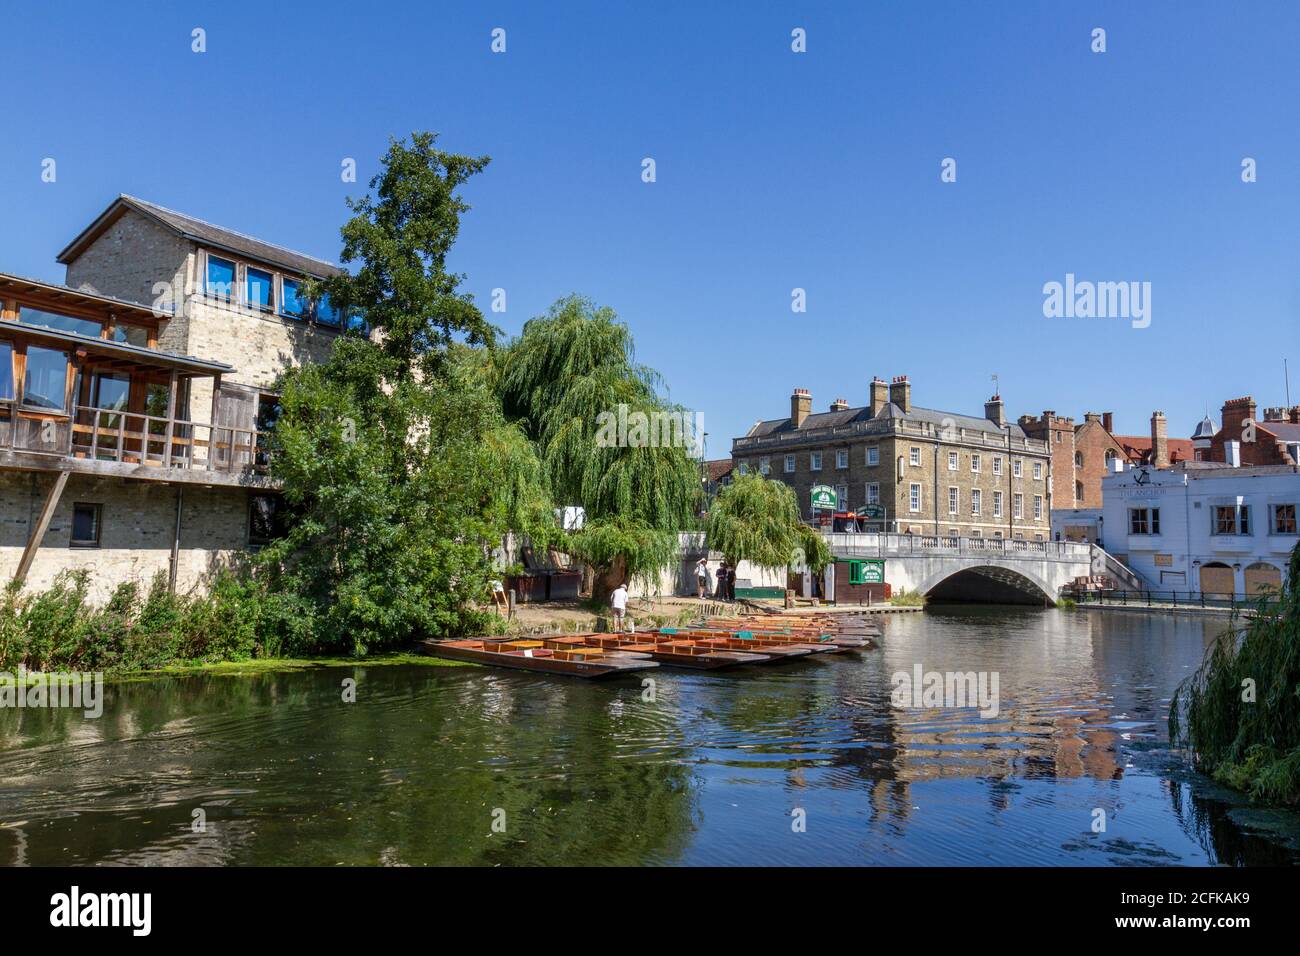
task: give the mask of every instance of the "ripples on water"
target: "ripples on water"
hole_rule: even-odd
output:
[[[759,864],[1175,864],[1291,862],[1295,852],[1253,833],[1249,811],[1232,811],[1168,752],[1166,721],[1171,691],[1198,663],[1223,619],[954,607],[888,619],[880,650],[714,674],[656,670],[656,701],[647,704],[638,678],[592,683],[473,668],[363,667],[238,677],[199,676],[110,686],[103,719],[50,711],[0,712],[0,862],[38,864],[440,864],[738,863]],[[891,675],[920,663],[925,671],[998,672],[1001,712],[986,720],[973,708],[898,710],[890,705]],[[341,681],[358,679],[358,702],[342,704]],[[1282,815],[1283,837],[1300,834],[1295,816]],[[1106,832],[1092,832],[1097,808],[1106,813]],[[805,812],[805,831],[792,829],[796,809]],[[206,816],[206,830],[194,832],[195,810]]]

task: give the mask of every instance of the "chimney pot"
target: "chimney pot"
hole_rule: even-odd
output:
[[[911,403],[910,399],[911,391],[910,381],[906,375],[894,377],[889,389],[889,402],[898,406],[904,413],[911,412]]]
[[[795,387],[791,397],[791,421],[796,428],[800,427],[811,412],[812,400],[810,390]]]

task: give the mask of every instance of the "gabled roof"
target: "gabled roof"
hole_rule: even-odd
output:
[[[1011,422],[1005,427],[1000,427],[990,419],[914,406],[906,413],[895,403],[888,403],[876,414],[875,419],[904,419],[908,421],[930,423],[940,427],[949,427],[1005,435],[1008,427],[1012,438],[1024,438],[1024,431],[1018,424]],[[762,421],[755,424],[745,437],[762,437],[778,433],[805,432],[873,420],[868,406],[809,414],[796,429],[791,418]]]
[[[126,212],[132,210],[185,239],[252,259],[290,271],[320,278],[336,275],[343,271],[338,265],[255,238],[140,199],[123,194],[116,199],[81,233],[58,254],[55,260],[66,265],[75,260],[97,238]]]
[[[718,481],[732,472],[733,464],[732,459],[728,459],[710,460],[706,462],[708,475],[710,481]]]

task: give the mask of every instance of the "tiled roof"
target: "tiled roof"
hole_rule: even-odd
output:
[[[1152,455],[1152,439],[1148,436],[1112,435],[1120,445],[1129,459],[1136,462],[1149,462]],[[1181,461],[1190,461],[1194,459],[1193,441],[1189,439],[1169,438],[1166,443],[1171,464]]]
[[[863,407],[809,414],[797,429],[790,418],[763,421],[756,424],[745,437],[762,437],[778,433],[803,432],[872,420],[869,407]],[[942,427],[982,431],[997,434],[1006,434],[1007,428],[999,426],[990,419],[912,406],[906,414],[897,404],[889,403],[874,417],[880,419],[896,418],[916,422],[926,422]],[[1008,422],[1012,438],[1024,438],[1024,432],[1018,424]]]
[[[338,274],[344,271],[336,264],[259,239],[125,194],[120,196],[58,255],[57,261],[67,264],[80,255],[83,249],[128,209],[138,212],[187,239],[299,273],[322,278]]]
[[[709,481],[717,481],[729,474],[733,466],[732,459],[711,460],[706,462],[708,473]]]

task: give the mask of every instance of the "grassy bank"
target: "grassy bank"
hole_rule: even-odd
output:
[[[1216,780],[1268,803],[1300,805],[1300,545],[1292,552],[1287,582],[1279,607],[1263,608],[1243,626],[1232,628],[1214,643],[1201,667],[1178,688],[1171,705],[1169,724],[1171,740],[1191,748],[1196,765]]]

